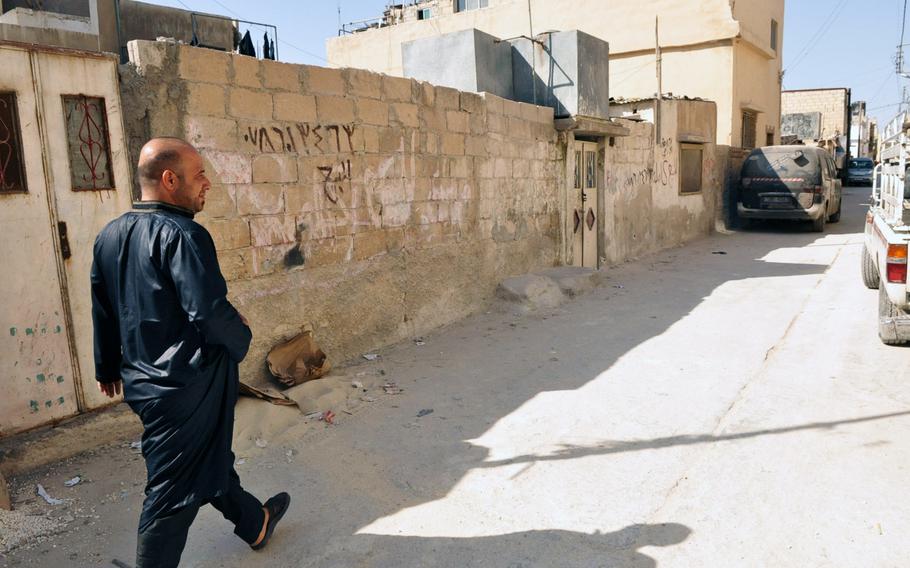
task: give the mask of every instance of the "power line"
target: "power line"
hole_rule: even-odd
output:
[[[300,52],[328,63],[328,60],[322,56],[299,47],[281,38],[278,38],[279,43],[284,44]],[[242,20],[244,17],[229,7],[219,0],[211,0],[213,2],[238,18]]]
[[[805,57],[812,49],[818,45],[818,41],[825,35],[830,27],[836,20],[839,17],[840,13],[846,4],[846,0],[842,0],[829,15],[816,32],[810,38],[806,43],[803,49],[798,53],[793,62],[785,71],[791,71],[802,62]]]

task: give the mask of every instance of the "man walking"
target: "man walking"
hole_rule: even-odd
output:
[[[235,525],[235,533],[257,551],[266,545],[291,501],[287,493],[280,493],[263,504],[241,487],[231,448],[235,405],[239,389],[238,364],[246,355],[252,335],[245,319],[226,298],[227,288],[220,271],[213,242],[208,232],[192,218],[203,209],[210,185],[201,156],[188,142],[174,138],[151,139],[141,151],[137,170],[143,198],[132,210],[108,224],[96,238],[91,276],[96,374],[100,390],[110,397],[120,393],[143,423],[142,450],[149,475],[138,529],[137,564],[140,568],[177,567],[189,528],[202,504],[210,503]]]

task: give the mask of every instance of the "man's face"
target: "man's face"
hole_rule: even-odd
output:
[[[174,193],[175,200],[177,204],[196,213],[200,212],[204,209],[206,192],[211,188],[211,183],[206,176],[203,160],[200,154],[192,149],[186,149],[182,161],[182,172],[178,172],[179,183]]]

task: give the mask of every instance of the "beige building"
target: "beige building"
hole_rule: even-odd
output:
[[[662,58],[662,92],[678,96],[699,97],[717,102],[717,143],[746,148],[779,142],[780,100],[784,0],[649,0],[614,2],[599,0],[425,0],[416,4],[388,9],[382,20],[364,29],[327,40],[328,59],[334,66],[363,68],[395,75],[403,75],[401,46],[405,42],[471,28],[505,39],[555,30],[580,30],[610,43],[610,95],[615,98],[652,97],[657,91],[655,44],[655,18],[659,18],[659,33]]]

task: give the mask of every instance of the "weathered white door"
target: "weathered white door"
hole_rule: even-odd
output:
[[[112,402],[98,391],[95,380],[91,310],[90,273],[94,239],[105,224],[131,207],[131,180],[121,112],[116,61],[111,56],[74,58],[65,54],[48,52],[35,54],[47,132],[46,151],[55,158],[50,161],[51,183],[55,200],[57,221],[65,230],[69,250],[63,262],[66,280],[65,297],[72,319],[73,342],[82,390],[82,410],[88,410]]]
[[[8,46],[0,46],[0,100],[0,226],[3,231],[0,282],[3,298],[0,305],[0,437],[75,414],[78,409],[65,309],[62,299],[57,247],[54,233],[56,229],[50,207],[38,107],[33,80],[33,60],[29,50]]]
[[[576,141],[574,147],[574,157],[573,196],[569,199],[574,203],[570,221],[573,232],[573,265],[593,268],[597,268],[598,254],[597,245],[598,213],[598,172],[597,143]]]

